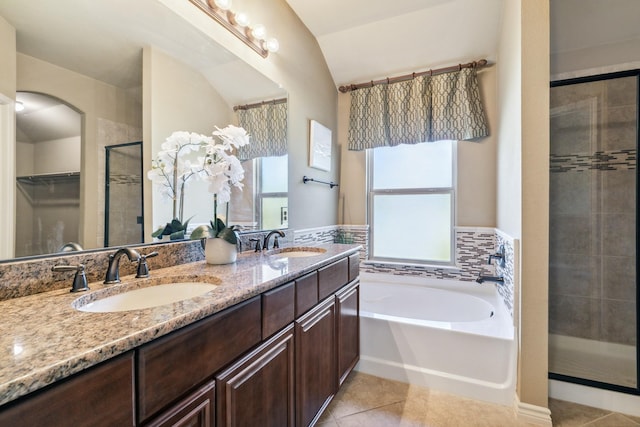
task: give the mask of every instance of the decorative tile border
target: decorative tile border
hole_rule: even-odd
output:
[[[456,232],[456,267],[447,267],[361,262],[361,271],[371,273],[380,273],[410,276],[422,276],[446,280],[474,281],[479,274],[492,275],[502,275],[505,279],[505,285],[497,288],[512,316],[514,304],[514,273],[516,269],[515,250],[516,241],[498,230],[490,228],[457,227]],[[104,277],[108,263],[108,257],[116,248],[77,253],[70,253],[28,260],[0,263],[0,300],[4,300],[67,287],[71,285],[72,273],[52,273],[51,267],[58,264],[70,265],[85,264],[88,282],[99,281]],[[368,249],[369,229],[367,225],[341,225],[293,231],[284,229],[285,238],[280,238],[281,246],[302,245],[315,245],[325,243],[353,243],[362,245],[360,256],[361,261],[367,261]],[[204,254],[199,241],[179,241],[181,242],[162,243],[136,248],[142,253],[159,252],[159,256],[149,259],[149,267],[153,269],[193,262],[204,259]],[[505,244],[507,266],[503,269],[487,265],[488,256],[496,251],[500,244]],[[250,242],[251,238],[264,239],[266,232],[244,233],[240,237],[242,251],[254,250],[256,242]],[[121,262],[121,274],[125,275],[135,273],[135,263]]]
[[[573,172],[582,172],[592,170],[632,170],[636,169],[637,157],[637,153],[636,149],[624,149],[626,150],[603,151],[597,151],[592,154],[580,154],[550,155],[550,173]]]
[[[395,264],[369,262],[362,267],[363,271],[373,273],[378,272],[390,274],[417,276],[422,276],[439,279],[450,280],[474,281],[480,273],[485,274],[484,267],[490,254],[495,252],[495,232],[493,228],[477,228],[457,227],[456,232],[456,267],[447,267]]]
[[[417,277],[425,277],[446,280],[475,281],[479,274],[505,277],[504,285],[495,285],[512,317],[514,313],[514,276],[516,262],[515,257],[515,247],[516,241],[500,231],[493,228],[483,228],[457,227],[456,232],[456,268],[442,267],[368,262],[361,264],[361,271],[369,273],[379,273]],[[502,268],[487,264],[489,255],[494,254],[501,243],[505,245],[506,261],[506,268]]]
[[[502,276],[504,279],[504,284],[496,288],[502,297],[504,302],[512,317],[514,314],[514,306],[515,272],[516,270],[515,265],[516,259],[515,252],[515,248],[517,241],[499,230],[496,230],[496,244],[498,248],[502,245],[504,245],[505,251],[505,267],[496,266],[495,268],[497,276]]]

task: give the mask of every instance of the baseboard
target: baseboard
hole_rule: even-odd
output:
[[[518,420],[536,425],[552,427],[551,413],[548,408],[529,404],[520,401],[518,395],[516,394],[514,401],[515,410]]]

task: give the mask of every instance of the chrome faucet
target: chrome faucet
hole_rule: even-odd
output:
[[[130,261],[140,261],[140,254],[136,250],[129,248],[124,247],[119,249],[113,254],[109,256],[109,262],[104,282],[104,284],[113,284],[120,283],[119,272],[119,265],[120,259],[122,255],[126,255]]]
[[[270,232],[269,232],[264,239],[262,247],[263,250],[269,250],[268,246],[270,237],[275,234],[279,235],[279,236],[284,238],[285,237],[285,233],[280,230],[274,230]],[[273,248],[278,248],[279,246],[277,235],[274,239],[274,244]]]

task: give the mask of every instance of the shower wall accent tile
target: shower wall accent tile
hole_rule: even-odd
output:
[[[592,170],[599,170],[603,171],[616,170],[634,170],[636,167],[637,153],[637,149],[620,149],[622,150],[598,151],[592,154],[552,154],[550,157],[550,173],[558,173],[571,171],[582,172]]]

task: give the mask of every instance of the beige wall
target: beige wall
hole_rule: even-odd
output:
[[[83,114],[83,136],[81,158],[83,166],[81,180],[81,197],[80,242],[86,250],[97,247],[96,237],[99,233],[97,216],[99,187],[104,185],[99,176],[97,145],[98,135],[98,120],[102,118],[139,127],[141,126],[142,109],[139,101],[124,90],[32,57],[17,53],[17,90],[42,93],[56,97],[66,102]]]
[[[0,16],[0,59],[2,59],[0,62],[0,93],[15,100],[16,65],[16,35],[15,30],[4,18]]]
[[[498,157],[498,228],[521,240],[520,275],[516,293],[519,303],[515,313],[519,333],[518,376],[517,392],[521,402],[547,408],[548,262],[548,183],[549,129],[549,0],[519,0],[506,2],[499,49],[498,91],[500,118]]]
[[[16,30],[0,16],[0,168],[3,172],[0,176],[0,194],[4,196],[5,206],[0,211],[0,227],[4,230],[9,230],[0,241],[0,259],[10,258],[14,256],[15,220],[15,212],[13,208],[15,203],[15,145],[8,142],[15,140],[15,114],[14,105],[16,86]]]
[[[143,140],[149,142],[144,147],[145,165],[151,165],[151,159],[160,149],[161,144],[175,131],[186,131],[209,135],[215,130],[215,126],[223,127],[232,122],[233,118],[232,109],[199,72],[152,48],[145,48],[143,59],[144,78],[143,83],[143,105],[144,115]],[[193,217],[192,223],[207,223],[213,216],[213,197],[201,197],[209,193],[206,182],[193,180],[187,184],[183,220]],[[153,221],[145,221],[145,237],[150,240],[152,231],[172,220],[172,201],[160,196],[158,187],[153,188],[149,179],[144,179],[144,194],[153,196],[145,198],[145,212],[153,212]]]
[[[489,124],[490,136],[482,139],[477,142],[461,141],[457,143],[457,165],[456,226],[479,226],[494,227],[496,223],[496,151],[499,129],[496,90],[496,66],[491,66],[478,71],[479,81],[483,103]],[[338,95],[338,142],[342,155],[339,218],[341,224],[366,224],[366,161],[364,152],[356,152],[347,150],[349,120],[350,94]],[[428,68],[430,64],[424,64],[424,69]]]
[[[316,40],[289,7],[285,0],[234,0],[234,9],[246,12],[254,22],[261,22],[270,34],[280,41],[280,51],[264,59],[221,26],[217,24],[190,3],[182,0],[159,0],[222,45],[273,81],[279,83],[288,92],[289,190],[289,227],[297,229],[337,224],[338,190],[323,185],[302,183],[302,176],[307,175],[324,180],[337,182],[339,178],[340,152],[337,146],[337,120],[336,115],[337,91]],[[308,167],[309,119],[314,119],[333,130],[332,168],[329,173]]]

